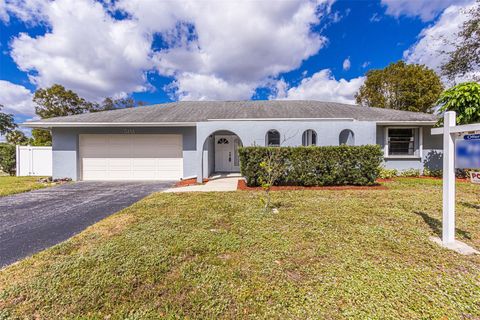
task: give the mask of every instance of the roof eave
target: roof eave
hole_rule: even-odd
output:
[[[207,119],[207,121],[231,121],[229,122],[236,121],[355,121],[355,119],[353,118],[222,118],[224,119],[218,118],[215,118],[211,119]]]
[[[57,128],[80,127],[191,127],[196,126],[196,122],[49,122],[35,121],[33,122],[25,122],[20,124],[21,126],[31,128]]]
[[[433,125],[437,123],[437,121],[435,120],[411,120],[407,121],[377,121],[376,124],[379,125]]]

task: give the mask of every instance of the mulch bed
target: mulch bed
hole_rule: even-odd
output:
[[[190,179],[186,179],[178,181],[175,185],[175,187],[183,187],[187,186],[196,185],[198,184],[196,178],[192,178]],[[203,179],[203,183],[205,183],[209,181],[208,179]]]
[[[278,191],[299,190],[387,190],[388,188],[383,185],[361,186],[355,186],[351,185],[349,186],[313,186],[309,187],[305,186],[272,186],[271,191]],[[261,187],[249,187],[243,179],[239,179],[237,186],[237,190],[258,191],[264,190]]]

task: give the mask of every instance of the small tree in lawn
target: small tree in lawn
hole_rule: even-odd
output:
[[[265,199],[262,199],[264,203],[264,210],[267,211],[270,206],[271,200],[270,192],[273,185],[278,182],[284,171],[284,165],[281,154],[281,149],[278,147],[267,147],[265,160],[260,163],[260,167],[265,171],[263,176],[259,177],[259,181],[262,187],[265,192]]]
[[[447,90],[442,93],[438,102],[441,106],[440,111],[443,113],[447,111],[455,111],[457,115],[457,124],[461,125],[466,124],[476,123],[480,122],[480,84],[475,82],[466,82],[457,85]],[[443,125],[443,118],[439,120],[438,125]]]

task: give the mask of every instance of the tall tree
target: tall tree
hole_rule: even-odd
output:
[[[473,82],[465,82],[457,85],[445,91],[441,96],[438,102],[441,105],[440,112],[455,111],[457,115],[456,118],[458,124],[463,124],[480,123],[480,84]],[[443,122],[442,118],[438,123],[440,126]]]
[[[94,111],[102,111],[113,110],[118,109],[131,108],[144,105],[145,104],[141,101],[136,101],[132,98],[131,97],[116,99],[110,98],[112,97],[108,97],[103,100],[102,104],[97,106]]]
[[[50,146],[52,143],[52,139],[50,130],[35,128],[37,129],[32,129],[32,137],[31,144],[35,146]]]
[[[66,89],[62,85],[56,84],[48,88],[39,89],[35,92],[33,100],[36,105],[35,110],[37,115],[43,119],[62,116],[66,116],[85,113],[135,107],[137,105],[143,105],[143,102],[136,102],[133,98],[129,97],[120,99],[106,98],[101,104],[90,102],[79,96],[74,91]],[[51,136],[50,131],[43,129],[33,129],[32,132],[33,139],[32,144],[37,145],[51,145]]]
[[[28,143],[28,139],[22,131],[18,130],[14,130],[9,132],[6,134],[6,139],[8,143],[15,145],[22,145]]]
[[[4,135],[13,130],[14,130],[17,126],[14,121],[13,115],[12,114],[8,114],[1,112],[1,111],[4,107],[4,106],[0,104],[0,130],[0,134]]]
[[[55,84],[49,88],[44,89],[42,88],[37,90],[34,94],[33,101],[36,105],[35,110],[37,115],[41,117],[42,119],[47,118],[80,114],[92,111],[96,106],[92,103],[87,101],[79,96],[71,90],[66,89],[62,86],[58,84]]]
[[[415,64],[406,64],[403,60],[389,65],[383,69],[371,70],[367,72],[365,82],[360,88],[355,97],[357,103],[366,106],[409,111],[424,112],[433,112],[433,108],[440,95],[443,90],[443,86],[441,81],[437,74],[432,70],[423,65]]]
[[[473,80],[480,81],[480,75],[472,72],[476,70],[480,67],[480,0],[478,0],[472,9],[466,12],[467,16],[467,20],[463,24],[454,44],[455,50],[449,53],[449,59],[442,67],[442,73],[451,80],[455,80],[455,78],[464,76],[469,73],[473,73]]]

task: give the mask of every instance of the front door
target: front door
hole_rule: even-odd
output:
[[[239,170],[238,148],[240,145],[240,141],[237,136],[231,135],[215,135],[215,172],[238,172]]]

